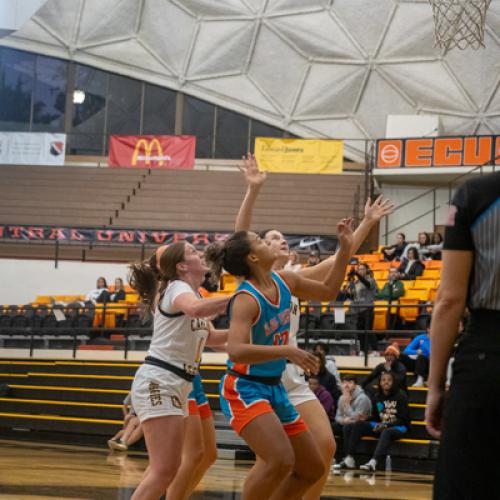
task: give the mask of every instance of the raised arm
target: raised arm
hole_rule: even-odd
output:
[[[259,312],[256,301],[248,295],[244,294],[240,294],[235,297],[232,307],[232,311],[227,346],[227,352],[231,360],[236,363],[249,364],[256,364],[279,359],[288,359],[308,372],[315,372],[318,368],[318,359],[313,355],[290,345],[279,345],[267,346],[250,344],[250,332],[255,318]]]
[[[243,163],[239,168],[243,174],[247,185],[246,193],[243,201],[240,207],[235,223],[235,231],[249,231],[253,213],[253,209],[259,192],[267,177],[267,173],[259,170],[255,157],[251,153],[247,157],[243,157]]]
[[[367,200],[364,211],[365,216],[354,232],[351,250],[351,256],[357,252],[373,227],[384,217],[392,213],[394,206],[388,199],[384,199],[381,194],[372,204],[370,199]],[[333,255],[315,266],[304,268],[298,271],[304,277],[315,280],[322,280],[325,274],[333,263],[337,255]]]
[[[328,267],[321,280],[319,281],[303,277],[300,273],[289,272],[285,271],[281,273],[290,286],[292,294],[301,299],[325,301],[328,300],[335,300],[339,292],[345,276],[347,266],[351,257],[352,233],[351,221],[347,218],[337,224],[337,233],[339,237],[340,246],[335,259]]]
[[[223,313],[225,310],[230,299],[230,296],[216,297],[206,298],[200,299],[193,293],[186,292],[179,295],[173,300],[173,306],[178,310],[193,318],[203,318]]]

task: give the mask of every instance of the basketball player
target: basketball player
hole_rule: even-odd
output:
[[[322,300],[338,293],[349,260],[352,235],[349,221],[342,221],[338,226],[340,245],[335,264],[327,272],[322,282],[306,279],[295,273],[284,271],[277,273],[271,271],[279,253],[265,243],[254,232],[238,231],[220,247],[216,268],[223,268],[236,276],[243,276],[246,280],[237,288],[232,305],[227,351],[229,355],[228,372],[221,381],[221,407],[234,430],[238,432],[261,460],[260,466],[254,467],[246,478],[243,490],[243,499],[271,498],[287,500],[300,499],[307,490],[324,475],[325,467],[316,443],[303,420],[289,401],[281,379],[288,358],[306,372],[317,371],[317,358],[288,343],[290,324],[290,307],[292,295],[307,299]]]
[[[188,395],[192,387],[192,382],[198,370],[204,345],[210,335],[208,317],[222,312],[227,308],[228,297],[200,298],[198,290],[208,271],[195,248],[187,242],[180,242],[165,246],[159,247],[148,261],[131,266],[130,284],[140,294],[141,302],[154,311],[153,337],[145,360],[136,373],[132,386],[132,403],[141,422],[149,456],[149,466],[133,496],[134,500],[157,499],[164,493],[174,478],[180,466],[188,409]],[[214,339],[218,344],[221,339]]]
[[[314,500],[319,499],[325,483],[328,477],[329,467],[335,454],[336,446],[329,418],[315,395],[310,389],[305,379],[303,371],[293,364],[288,363],[283,376],[283,383],[288,393],[290,401],[296,408],[308,426],[321,452],[326,468],[325,474],[304,496],[304,500]],[[236,220],[235,230],[248,230],[251,224],[253,209],[260,189],[266,179],[266,173],[260,171],[254,156],[250,154],[244,161],[240,168],[247,184],[247,191]],[[389,201],[379,197],[372,205],[369,200],[365,207],[365,216],[354,233],[351,255],[357,251],[373,227],[385,216],[392,212],[393,206]],[[286,240],[280,231],[273,229],[266,231],[263,235],[264,241],[280,254],[272,269],[277,270],[283,269],[289,258],[289,248]],[[315,266],[302,269],[298,273],[307,278],[320,281],[336,261],[334,256]],[[296,336],[299,328],[299,320],[300,314],[298,300],[293,296],[289,343],[297,346]],[[328,300],[335,300],[336,295],[332,295]]]
[[[497,426],[500,421],[500,172],[467,181],[458,189],[451,206],[445,234],[441,280],[432,318],[429,386],[426,415],[427,428],[432,437],[441,438],[440,452],[435,475],[434,500],[467,500],[500,498],[498,479],[500,468],[500,433]],[[451,351],[459,329],[459,324],[465,305],[470,309],[470,318],[456,352],[450,389],[445,398],[446,370]]]

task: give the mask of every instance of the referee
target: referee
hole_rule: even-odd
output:
[[[429,387],[426,416],[427,428],[431,436],[442,439],[434,483],[434,500],[481,500],[500,499],[500,237],[500,172],[467,181],[457,192],[451,205],[445,236],[441,282],[432,319]],[[466,305],[471,311],[465,334],[456,351],[450,391],[445,395],[446,370],[451,350],[456,339],[460,320]]]

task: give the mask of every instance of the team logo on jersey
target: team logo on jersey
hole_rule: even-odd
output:
[[[173,395],[175,396],[171,396],[171,400],[172,404],[175,408],[182,408],[182,405],[180,400],[177,396]]]
[[[161,395],[159,384],[155,382],[150,382],[149,387],[149,392],[151,404],[151,406],[157,406],[162,404],[162,400]]]
[[[194,318],[192,319],[191,320],[191,327],[192,331],[207,330],[208,332],[209,325],[207,320],[203,318]]]

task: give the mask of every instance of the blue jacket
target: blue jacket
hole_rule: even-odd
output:
[[[403,352],[407,355],[417,355],[417,350],[422,350],[422,355],[428,358],[430,357],[430,340],[429,336],[425,333],[423,333],[413,338],[412,342],[407,346]]]

